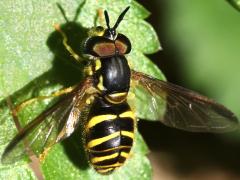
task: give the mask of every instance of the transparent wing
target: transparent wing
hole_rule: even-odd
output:
[[[62,99],[54,105],[42,113],[32,121],[23,128],[13,139],[8,145],[5,150],[3,154],[1,159],[3,163],[11,163],[16,161],[27,153],[29,149],[35,153],[36,155],[40,155],[44,150],[49,148],[56,143],[71,135],[77,127],[79,120],[83,118],[78,118],[83,115],[85,116],[90,106],[89,104],[86,104],[86,99],[92,95],[86,92],[92,87],[92,79],[88,78],[71,92],[71,93]]]
[[[199,132],[217,132],[217,133],[235,130],[238,126],[238,121],[234,114],[223,106],[204,96],[200,95],[195,92],[173,84],[156,79],[139,72],[132,71],[132,80],[135,85],[135,88],[141,89],[145,92],[141,94],[147,96],[146,101],[149,111],[153,118],[158,119],[164,124],[168,126],[188,131]]]

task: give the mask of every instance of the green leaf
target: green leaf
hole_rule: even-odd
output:
[[[240,0],[227,0],[233,7],[239,11],[240,11]]]
[[[127,35],[131,41],[133,50],[128,57],[135,70],[144,72],[160,79],[165,79],[160,70],[144,55],[158,51],[160,47],[159,41],[153,28],[146,22],[142,19],[147,17],[149,13],[144,7],[134,1],[125,0],[113,1],[107,0],[101,1],[89,0],[67,1],[61,0],[57,2],[65,9],[69,22],[66,22],[56,5],[55,1],[50,1],[44,0],[40,1],[34,0],[27,2],[18,0],[14,1],[10,0],[5,2],[0,2],[0,98],[0,155],[6,146],[17,132],[17,130],[9,109],[10,101],[15,105],[27,99],[41,95],[48,95],[62,87],[66,87],[79,83],[82,77],[82,66],[77,66],[73,64],[70,56],[63,46],[61,37],[59,33],[55,31],[52,25],[59,22],[69,39],[69,43],[77,53],[81,53],[81,44],[86,36],[87,29],[94,26],[94,23],[105,25],[105,21],[101,22],[101,18],[97,18],[97,9],[107,9],[112,23],[116,20],[122,10],[130,5],[131,8],[118,30],[122,33]],[[43,176],[47,179],[59,179],[65,177],[69,179],[83,178],[90,179],[137,179],[151,179],[151,169],[150,164],[145,156],[148,150],[144,142],[139,134],[137,134],[137,140],[132,152],[132,155],[124,166],[109,176],[102,176],[96,173],[88,164],[81,143],[78,143],[80,136],[74,135],[62,143],[54,146],[47,156],[46,160],[41,164]],[[13,179],[36,179],[34,173],[26,160],[21,160],[11,165],[0,165],[0,179],[5,179],[9,177]],[[19,115],[20,123],[22,127],[31,121],[34,117],[53,104],[57,99],[52,100],[45,100],[27,107]],[[78,166],[68,151],[72,151],[76,152],[75,157],[79,156],[85,167]],[[75,22],[71,22],[75,16],[78,7],[80,7],[79,15]],[[141,117],[146,118],[147,113],[147,108],[142,112]],[[7,97],[10,97],[7,104]]]
[[[12,138],[15,133],[16,135],[16,129],[12,127],[14,127],[15,126],[13,122],[12,121],[9,110],[6,105],[7,104],[2,102],[0,105],[0,153],[1,155],[7,143],[9,143]],[[22,161],[18,161],[17,163],[8,165],[4,165],[0,163],[0,179],[23,179],[21,178],[28,179],[36,179],[34,174],[32,170],[29,167],[29,165]]]

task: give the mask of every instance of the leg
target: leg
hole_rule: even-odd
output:
[[[63,89],[60,90],[55,92],[52,94],[48,96],[39,96],[25,101],[16,106],[15,109],[14,109],[16,113],[17,113],[25,107],[30,104],[32,104],[32,103],[37,101],[46,99],[60,96],[72,92],[75,87],[76,86],[71,86],[73,87],[70,87]]]
[[[103,27],[105,26],[104,23],[105,25],[105,20],[103,10],[104,9],[101,8],[97,9],[97,16],[99,20],[100,25]]]
[[[56,31],[57,31],[62,35],[63,39],[63,44],[68,52],[73,56],[76,61],[81,63],[83,60],[78,54],[74,52],[74,51],[68,43],[68,41],[67,43],[68,39],[66,35],[62,30],[59,24],[55,24],[54,27]]]
[[[43,162],[45,159],[48,153],[51,149],[54,144],[56,143],[54,142],[52,142],[49,146],[45,147],[43,152],[40,154],[38,158],[40,162]]]

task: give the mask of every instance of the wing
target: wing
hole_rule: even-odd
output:
[[[204,96],[200,95],[195,92],[173,84],[156,79],[139,72],[132,71],[132,80],[136,88],[142,89],[145,92],[141,94],[149,97],[146,99],[146,103],[153,118],[158,119],[164,124],[168,126],[188,131],[197,132],[217,132],[217,133],[230,131],[234,130],[238,128],[238,121],[234,114],[223,106]]]
[[[3,163],[11,163],[16,161],[21,158],[29,152],[29,150],[33,151],[36,155],[40,155],[44,150],[49,148],[56,143],[71,135],[74,131],[78,124],[81,118],[78,117],[86,114],[91,104],[87,104],[86,101],[92,94],[88,92],[92,87],[93,83],[93,79],[90,77],[83,82],[78,86],[69,94],[54,105],[42,113],[32,121],[23,128],[13,139],[8,145],[5,150],[3,154],[1,159]]]

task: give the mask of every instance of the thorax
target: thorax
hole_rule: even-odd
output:
[[[95,61],[94,65],[92,67],[93,75],[95,79],[95,87],[100,91],[102,96],[106,99],[111,102],[117,102],[124,101],[126,97],[129,90],[130,84],[130,69],[126,58],[122,55],[113,55],[115,56],[100,58]]]

